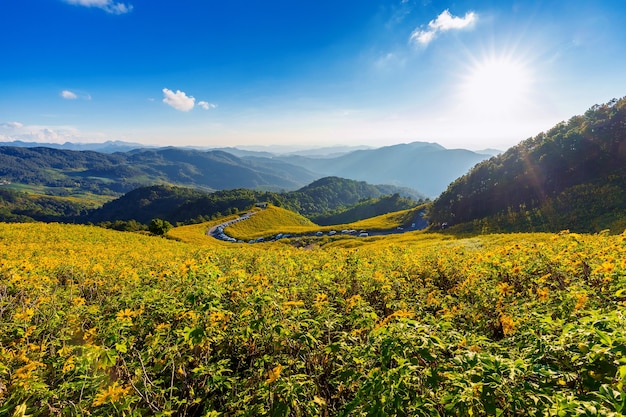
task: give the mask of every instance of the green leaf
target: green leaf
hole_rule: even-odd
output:
[[[600,339],[602,343],[606,346],[611,347],[612,345],[612,339],[604,332],[595,328],[594,329],[594,330],[596,334]]]

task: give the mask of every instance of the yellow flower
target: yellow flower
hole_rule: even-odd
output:
[[[511,285],[505,282],[503,282],[497,284],[497,289],[500,294],[501,295],[506,297],[507,296],[512,294],[514,289]]]
[[[73,302],[72,300],[74,306],[81,306],[85,304],[85,300],[83,297],[77,296],[78,297],[74,297]]]
[[[157,325],[155,329],[158,331],[164,331],[170,328],[172,326],[168,323],[161,323]]]
[[[70,356],[65,362],[62,368],[62,372],[65,373],[66,373],[74,369],[75,369],[75,358],[74,356]]]
[[[577,301],[575,307],[574,305],[574,310],[578,310],[584,307],[588,299],[588,295],[584,293],[579,293],[581,294],[576,294],[576,299]]]
[[[118,385],[117,381],[105,389],[100,391],[95,397],[93,403],[94,406],[98,406],[103,405],[107,403],[112,403],[119,402],[123,397],[127,395],[130,390],[130,387],[123,388],[123,387]]]
[[[283,366],[280,364],[268,371],[268,377],[266,381],[269,384],[274,382],[280,377]]]
[[[229,316],[222,312],[212,312],[209,316],[209,321],[210,319],[212,325],[219,326],[223,327],[221,328],[226,328],[227,323],[229,319]]]
[[[315,297],[315,304],[322,304],[327,302],[328,298],[328,296],[324,293],[317,293]]]
[[[300,307],[304,306],[304,302],[301,300],[297,300],[299,301],[291,301],[283,302],[282,304],[283,310],[287,310],[292,307]]]
[[[98,330],[94,327],[89,329],[88,329],[84,332],[83,339],[87,344],[92,344],[96,335],[97,331]]]
[[[549,296],[549,289],[547,288],[539,288],[536,290],[539,301],[544,302],[548,300]]]
[[[15,313],[14,316],[14,320],[19,321],[29,321],[32,317],[34,314],[34,309],[32,308],[26,308],[21,312]]]
[[[504,335],[507,336],[513,334],[515,330],[516,325],[513,319],[509,316],[505,314],[501,314],[500,319],[500,321]]]
[[[124,310],[118,312],[116,315],[117,320],[122,321],[127,323],[125,324],[132,324],[132,319],[135,315],[132,310],[128,309],[124,309]]]
[[[362,301],[362,297],[358,294],[351,297],[347,300],[347,304],[346,309],[348,311],[352,310],[354,307]]]
[[[188,310],[190,311],[184,311],[180,313],[179,312],[178,319],[183,320],[187,318],[195,322],[198,318],[199,317],[198,313],[192,310]]]

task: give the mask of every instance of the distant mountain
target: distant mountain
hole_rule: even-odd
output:
[[[407,187],[415,189],[429,197],[436,197],[454,180],[465,173],[476,164],[491,156],[461,149],[447,149],[435,143],[419,142],[408,143],[373,149],[355,151],[333,158],[314,158],[297,155],[280,156],[276,158],[324,176],[335,176],[364,181],[375,184],[388,184]]]
[[[491,148],[487,148],[487,149],[480,150],[476,150],[475,153],[482,154],[490,156],[495,156],[500,154],[504,152],[501,150]]]
[[[148,147],[142,144],[122,141],[107,141],[103,143],[78,143],[66,142],[62,144],[54,143],[44,143],[17,141],[13,141],[11,142],[0,142],[0,146],[4,146],[25,147],[29,148],[38,147],[44,147],[58,149],[80,151],[94,151],[106,153],[123,152],[129,151],[135,149]]]
[[[608,228],[620,233],[626,228],[626,97],[601,105],[592,106],[584,115],[575,116],[545,132],[523,142],[502,154],[479,164],[466,175],[456,180],[434,201],[430,216],[433,223],[466,224],[468,231],[556,231],[566,229],[583,232],[599,231]]]
[[[22,142],[20,146],[0,146],[0,180],[18,183],[51,187],[77,188],[97,194],[119,195],[138,187],[156,184],[169,184],[194,187],[207,190],[242,188],[269,190],[294,190],[320,178],[333,176],[367,182],[371,184],[388,184],[412,189],[428,197],[436,197],[452,181],[469,170],[476,163],[488,158],[487,154],[458,149],[447,149],[435,143],[416,142],[373,149],[349,150],[355,147],[334,147],[308,151],[309,156],[290,154],[277,155],[272,153],[230,148],[219,150],[200,150],[189,148],[153,148],[139,147],[121,152],[112,150],[133,146],[127,142],[108,142],[101,145],[102,153],[91,150],[78,151],[30,145],[35,144]],[[64,144],[65,147],[95,146]]]
[[[17,147],[0,147],[0,180],[7,182],[54,187],[61,189],[77,189],[105,195],[118,195],[139,187],[156,184],[176,184],[208,190],[243,188],[277,190],[294,190],[320,177],[303,168],[268,158],[253,160],[239,158],[229,153],[218,151],[201,151],[173,148],[151,149],[138,149],[128,152],[108,154],[91,151],[75,151],[38,147],[33,148]]]
[[[357,146],[341,145],[321,147],[312,147],[308,148],[297,145],[269,145],[267,146],[239,146],[232,148],[224,148],[223,150],[230,152],[231,150],[238,153],[242,152],[257,153],[257,156],[299,155],[315,157],[326,157],[337,156],[357,150],[370,149],[372,148],[368,146]]]

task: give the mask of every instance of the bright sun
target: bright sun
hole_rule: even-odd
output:
[[[526,103],[529,98],[531,86],[531,76],[528,67],[523,63],[507,57],[497,57],[495,58],[488,58],[474,64],[469,70],[468,74],[464,77],[461,88],[461,96],[464,106],[473,114],[495,117],[513,116]]]

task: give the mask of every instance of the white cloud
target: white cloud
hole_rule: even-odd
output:
[[[217,104],[211,103],[209,103],[205,101],[200,101],[199,103],[198,101],[198,106],[204,109],[205,110],[214,109],[218,107]]]
[[[5,122],[0,124],[0,137],[5,141],[16,141],[16,140],[28,142],[51,142],[55,143],[92,141],[97,138],[99,138],[103,135],[92,133],[86,134],[79,131],[74,126],[55,126],[27,125],[17,122]]]
[[[195,98],[191,96],[187,96],[185,92],[178,90],[175,92],[166,88],[165,87],[162,91],[164,95],[163,102],[177,110],[186,112],[192,110],[195,105]]]
[[[18,122],[5,122],[1,124],[0,123],[0,127],[11,129],[20,129],[25,126],[22,123]]]
[[[61,97],[65,99],[72,100],[74,100],[78,98],[77,94],[69,90],[63,90],[60,94]]]
[[[454,16],[446,9],[434,20],[430,21],[426,30],[421,29],[417,29],[412,32],[409,38],[409,42],[425,46],[435,39],[438,33],[453,30],[458,30],[472,27],[479,17],[475,12],[467,12],[463,18]]]
[[[107,12],[107,13],[119,15],[131,12],[133,10],[133,6],[122,3],[116,3],[111,0],[64,0],[69,4],[88,7],[94,7],[99,8]]]

